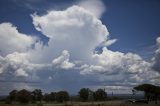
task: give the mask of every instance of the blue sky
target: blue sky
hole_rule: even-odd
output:
[[[137,84],[144,83],[160,84],[157,81],[159,77],[159,61],[160,55],[159,51],[160,21],[160,0],[103,0],[45,0],[0,0],[0,35],[1,39],[0,48],[0,75],[1,83],[4,87],[0,88],[5,94],[12,89],[20,89],[24,87],[31,90],[35,88],[40,88],[45,91],[60,90],[65,89],[72,93],[76,93],[81,87],[89,87],[95,89],[101,87],[107,88],[108,92],[113,91],[117,93],[124,91],[123,93],[129,93],[131,88]],[[33,83],[24,83],[25,81],[34,82],[38,82],[37,84]],[[23,82],[17,83],[20,79]],[[115,80],[113,77],[119,77]],[[12,77],[12,79],[8,79],[8,77]]]
[[[111,37],[113,38],[117,38],[119,41],[114,45],[113,45],[111,49],[116,50],[120,50],[125,52],[128,51],[136,51],[144,47],[145,48],[147,47],[155,44],[155,40],[160,34],[159,27],[160,29],[160,13],[159,15],[160,7],[159,8],[160,3],[159,0],[140,0],[142,1],[137,0],[133,1],[134,0],[119,0],[121,1],[113,0],[104,0],[103,2],[105,5],[107,9],[104,13],[101,19],[103,23],[103,24],[107,25],[110,32]],[[38,0],[32,1],[28,0],[24,1],[16,0],[2,0],[0,5],[0,11],[1,15],[0,22],[11,22],[16,26],[18,27],[19,31],[24,33],[31,34],[42,37],[42,41],[45,38],[42,34],[35,30],[35,29],[32,23],[32,18],[31,20],[30,14],[34,14],[32,13],[36,12],[39,14],[44,14],[48,10],[57,9],[55,10],[61,9],[59,10],[64,9],[79,1],[77,0],[68,0],[67,2],[62,0],[46,0],[48,1]]]

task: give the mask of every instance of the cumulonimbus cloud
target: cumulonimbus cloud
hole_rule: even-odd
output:
[[[71,56],[71,59],[76,60],[88,61],[91,57],[92,54],[94,50],[100,43],[105,42],[109,39],[108,38],[109,33],[105,25],[101,24],[103,23],[88,11],[78,6],[72,6],[63,11],[51,11],[46,14],[42,16],[39,16],[35,14],[32,15],[34,27],[39,31],[40,31],[49,38],[48,47],[45,47],[43,51],[42,52],[41,47],[39,51],[39,46],[36,46],[36,51],[41,52],[42,55],[37,58],[42,58],[47,61],[51,62],[53,58],[57,57],[63,50],[68,50]],[[48,57],[43,58],[43,57],[46,53],[47,52],[48,53]],[[37,55],[35,55],[33,58],[37,57]],[[38,53],[33,53],[36,54],[37,54]],[[40,59],[39,62],[41,61]]]
[[[24,77],[29,79],[31,75],[34,80],[38,80],[43,81],[48,83],[57,84],[56,87],[61,83],[61,87],[68,87],[67,83],[71,82],[75,84],[78,84],[73,82],[79,81],[79,86],[89,85],[94,86],[100,86],[104,84],[112,84],[115,89],[115,85],[120,86],[126,86],[144,82],[152,83],[156,83],[155,78],[159,77],[159,73],[153,70],[153,63],[145,61],[142,57],[137,54],[133,53],[124,53],[122,52],[109,50],[107,47],[111,45],[117,41],[117,39],[109,39],[109,32],[106,26],[101,23],[100,17],[105,9],[101,8],[95,12],[90,11],[91,7],[87,7],[83,4],[86,4],[90,1],[85,1],[70,7],[64,10],[58,11],[53,10],[48,12],[48,13],[40,16],[36,14],[32,14],[33,24],[37,31],[39,31],[49,38],[48,45],[44,45],[39,42],[35,42],[34,37],[24,34],[20,33],[11,23],[4,23],[0,24],[0,37],[3,39],[0,39],[0,48],[1,52],[0,61],[0,75],[5,73],[9,73],[17,77]],[[154,58],[154,66],[160,63],[158,60],[160,56],[159,49],[157,49],[156,54]],[[102,46],[102,53],[95,53],[94,51],[98,46]],[[103,3],[99,1],[93,2],[99,6]],[[158,37],[157,42],[159,46],[160,42]],[[33,43],[35,47],[31,47]]]
[[[76,5],[78,5],[83,8],[87,10],[92,14],[98,18],[102,18],[101,17],[106,10],[106,8],[101,0],[92,0],[92,2],[89,0],[82,0]]]

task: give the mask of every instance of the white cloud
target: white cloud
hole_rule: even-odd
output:
[[[20,90],[25,89],[31,91],[33,91],[35,88],[33,86],[25,84],[26,83],[17,83],[13,85],[13,89]]]
[[[55,70],[57,67],[58,71],[60,69],[65,69],[65,70],[73,68],[76,65],[72,63],[69,60],[70,55],[69,55],[68,51],[64,50],[62,53],[62,55],[54,59],[52,63],[46,64],[48,63],[40,64],[36,64],[30,61],[29,59],[30,55],[29,57],[28,53],[21,53],[15,52],[11,54],[9,54],[5,57],[0,56],[0,72],[3,73],[8,73],[8,74],[10,73],[11,75],[19,77],[19,76],[28,77],[34,76],[35,78],[33,80],[38,78],[35,77],[39,77],[32,74],[36,73],[37,74],[42,71],[45,70],[48,72],[49,71]]]
[[[29,75],[25,72],[27,71],[24,71],[24,67],[29,64],[27,57],[27,54],[26,53],[22,53],[14,52],[15,53],[9,54],[5,57],[4,58],[0,56],[1,60],[0,58],[1,67],[0,65],[1,71],[1,73],[11,73],[17,76],[23,76],[27,77]]]
[[[38,44],[36,47],[36,51],[31,52],[31,54],[36,54],[31,58],[35,58],[39,59],[35,62],[41,62],[42,60],[46,62],[51,62],[53,58],[55,58],[64,50],[70,51],[69,52],[71,56],[71,60],[86,61],[90,59],[95,47],[99,46],[102,42],[106,41],[109,34],[109,33],[105,25],[102,24],[102,22],[85,9],[82,8],[78,6],[73,6],[61,11],[52,11],[48,12],[48,14],[41,16],[35,15],[37,14],[32,15],[33,21],[33,23],[36,29],[40,31],[45,35],[50,38],[50,39],[48,43],[48,47],[44,47],[42,51]],[[48,55],[45,58],[44,55]],[[39,52],[42,54],[38,54]]]
[[[159,76],[159,74],[158,73],[153,71],[151,67],[151,63],[147,62],[140,57],[139,55],[131,53],[127,53],[125,54],[121,52],[116,52],[109,50],[105,47],[104,46],[103,51],[101,54],[94,54],[93,56],[94,64],[89,65],[85,65],[85,67],[82,67],[82,71],[80,73],[83,75],[89,74],[93,75],[97,75],[99,76],[99,80],[104,81],[112,81],[117,82],[115,81],[121,82],[125,82],[126,80],[126,84],[128,82],[140,83],[147,82],[153,83],[154,81],[153,82],[149,80],[154,80],[154,78]],[[146,77],[147,75],[147,79]]]
[[[28,75],[24,70],[20,68],[21,69],[16,70],[15,72],[16,76],[23,76],[27,77]]]
[[[52,80],[52,77],[50,76],[47,78],[50,80]]]
[[[42,68],[48,65],[46,64],[36,64],[30,63],[29,58],[27,57],[29,57],[28,53],[21,53],[15,52],[11,54],[8,54],[8,55],[4,57],[0,56],[0,60],[1,66],[0,64],[1,73],[5,73],[10,74],[14,76],[18,76],[18,77],[20,76],[29,77],[29,74],[33,74],[30,72],[36,71],[40,69],[44,69]]]
[[[154,57],[152,59],[152,65],[154,66],[152,66],[154,70],[160,73],[160,38],[159,36],[156,40],[157,44],[157,49],[156,49]]]
[[[35,43],[35,39],[32,37],[28,35],[20,33],[21,32],[18,32],[17,28],[10,23],[1,23],[0,26],[0,54],[3,55],[9,54],[15,52],[15,51],[19,52],[23,52],[27,51],[27,49],[31,48],[31,45]]]
[[[76,65],[70,62],[69,63],[69,59],[70,55],[68,51],[64,50],[62,53],[62,55],[56,58],[52,61],[53,65],[57,67],[57,68],[68,69],[72,68]]]
[[[115,43],[115,41],[116,43],[118,39],[113,39],[106,41],[102,42],[102,44],[100,45],[108,47],[109,46]]]
[[[93,1],[93,6],[95,5],[96,10],[92,13],[91,9],[93,9],[91,5],[87,6],[90,1],[83,1],[77,6],[72,6],[62,11],[50,11],[46,14],[41,16],[34,14],[32,15],[33,23],[36,29],[42,33],[49,38],[48,45],[44,45],[39,42],[36,43],[32,37],[18,32],[15,26],[9,23],[0,24],[0,35],[2,38],[0,45],[1,54],[0,59],[0,75],[6,73],[13,76],[16,78],[23,77],[27,79],[27,80],[32,77],[32,80],[38,80],[44,82],[41,86],[52,77],[53,80],[51,80],[46,84],[50,83],[56,87],[61,88],[68,88],[71,83],[76,85],[74,88],[84,86],[90,84],[89,86],[100,86],[106,84],[112,84],[110,88],[114,89],[114,86],[121,86],[115,89],[125,89],[128,85],[132,86],[138,83],[148,82],[155,83],[155,77],[159,77],[159,73],[152,70],[152,64],[146,61],[140,56],[136,54],[132,53],[125,53],[117,51],[113,51],[106,48],[111,45],[117,41],[117,39],[108,40],[109,33],[106,26],[102,24],[101,20],[99,19],[102,14],[104,10],[98,7],[102,2],[97,0],[98,1]],[[95,48],[99,46],[103,47],[102,53],[98,54],[94,53]],[[35,44],[35,48],[31,49],[30,46],[35,43]],[[159,54],[159,49],[157,49],[156,54]],[[159,39],[158,37],[157,42],[159,46]],[[67,69],[71,71],[63,71]]]
[[[106,8],[101,0],[81,0],[78,4],[79,6],[87,10],[92,13],[92,14],[98,18],[102,18],[101,17],[105,11],[106,9]]]
[[[15,52],[11,54],[9,54],[6,56],[6,60],[11,62],[13,63],[22,64],[20,63],[26,64],[27,63],[28,64],[29,63],[27,57],[28,59],[28,54],[24,53],[21,53]]]

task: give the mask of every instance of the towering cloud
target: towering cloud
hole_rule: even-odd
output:
[[[78,5],[83,8],[87,10],[92,14],[98,18],[102,18],[101,17],[105,11],[106,9],[106,8],[101,0],[91,0],[93,1],[89,0],[83,0],[79,2]]]
[[[153,60],[153,69],[156,71],[160,72],[160,37],[159,37],[156,39],[157,43],[157,48],[155,52],[155,55],[152,60]]]
[[[41,16],[39,16],[35,14],[32,15],[34,25],[37,30],[42,32],[45,35],[50,38],[49,42],[48,43],[49,46],[45,48],[44,49],[41,53],[43,58],[47,51],[48,56],[43,59],[49,62],[54,58],[58,56],[63,50],[68,50],[71,55],[71,59],[76,60],[88,61],[90,59],[93,52],[96,47],[103,42],[106,42],[109,34],[107,29],[105,25],[101,24],[103,23],[93,15],[87,10],[78,6],[73,6],[61,11],[52,11],[48,12],[48,14]]]

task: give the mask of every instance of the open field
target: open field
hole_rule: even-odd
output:
[[[4,102],[0,102],[0,106],[160,106],[160,101],[158,105],[154,105],[156,104],[153,102],[148,103],[150,104],[140,103],[133,103],[135,104],[130,103],[126,103],[123,101],[106,101],[104,102],[73,102],[59,103],[43,103],[43,105],[33,104],[21,105],[23,104],[11,104],[13,105],[9,104],[5,104]]]

